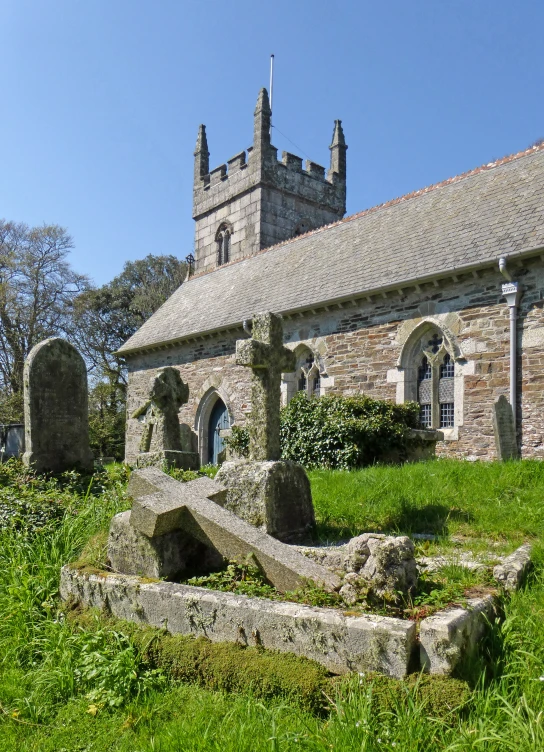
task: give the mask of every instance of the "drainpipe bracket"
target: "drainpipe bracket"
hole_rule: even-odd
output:
[[[507,303],[510,308],[514,308],[518,305],[521,295],[522,291],[522,287],[520,283],[516,282],[510,282],[502,284],[502,294],[506,299]]]

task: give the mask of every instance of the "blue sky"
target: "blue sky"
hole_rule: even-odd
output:
[[[3,100],[0,122],[0,217],[34,224],[55,223],[66,227],[75,239],[72,265],[102,285],[121,271],[125,261],[168,252],[183,258],[193,249],[193,221],[191,217],[193,151],[199,122],[207,125],[212,168],[251,144],[253,111],[260,86],[268,86],[270,52],[275,54],[274,123],[296,146],[275,130],[273,144],[327,166],[334,118],[342,118],[348,145],[348,215],[525,148],[544,135],[543,54],[544,2],[521,0],[393,0],[389,2],[302,0],[64,0],[0,0],[0,66]]]

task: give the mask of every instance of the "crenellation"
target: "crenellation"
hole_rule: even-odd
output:
[[[228,169],[227,171],[229,176],[233,174],[236,171],[247,167],[246,158],[246,152],[242,151],[227,161]]]
[[[208,189],[213,187],[227,178],[227,164],[222,164],[210,172],[209,178],[210,176],[209,185],[205,187]]]
[[[305,165],[305,169],[306,173],[319,180],[325,181],[325,168],[322,166],[312,161],[307,159]]]
[[[302,158],[295,155],[286,151],[282,151],[282,164],[289,169],[299,172],[302,172]]]

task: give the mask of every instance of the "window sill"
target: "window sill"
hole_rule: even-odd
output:
[[[443,433],[444,437],[444,441],[457,441],[459,438],[459,431],[457,426],[450,428],[444,428],[438,429]]]

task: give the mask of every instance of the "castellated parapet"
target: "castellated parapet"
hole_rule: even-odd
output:
[[[196,272],[212,270],[221,264],[241,258],[294,236],[341,219],[345,215],[346,193],[346,145],[340,119],[335,122],[331,150],[330,167],[326,175],[324,167],[309,160],[303,165],[301,157],[284,151],[280,162],[277,157],[277,149],[270,143],[271,113],[267,90],[263,88],[259,94],[254,115],[254,139],[252,147],[235,155],[227,162],[210,171],[205,125],[200,126],[196,145],[193,202],[193,217],[196,223],[195,234]],[[228,237],[225,245],[225,232]]]

